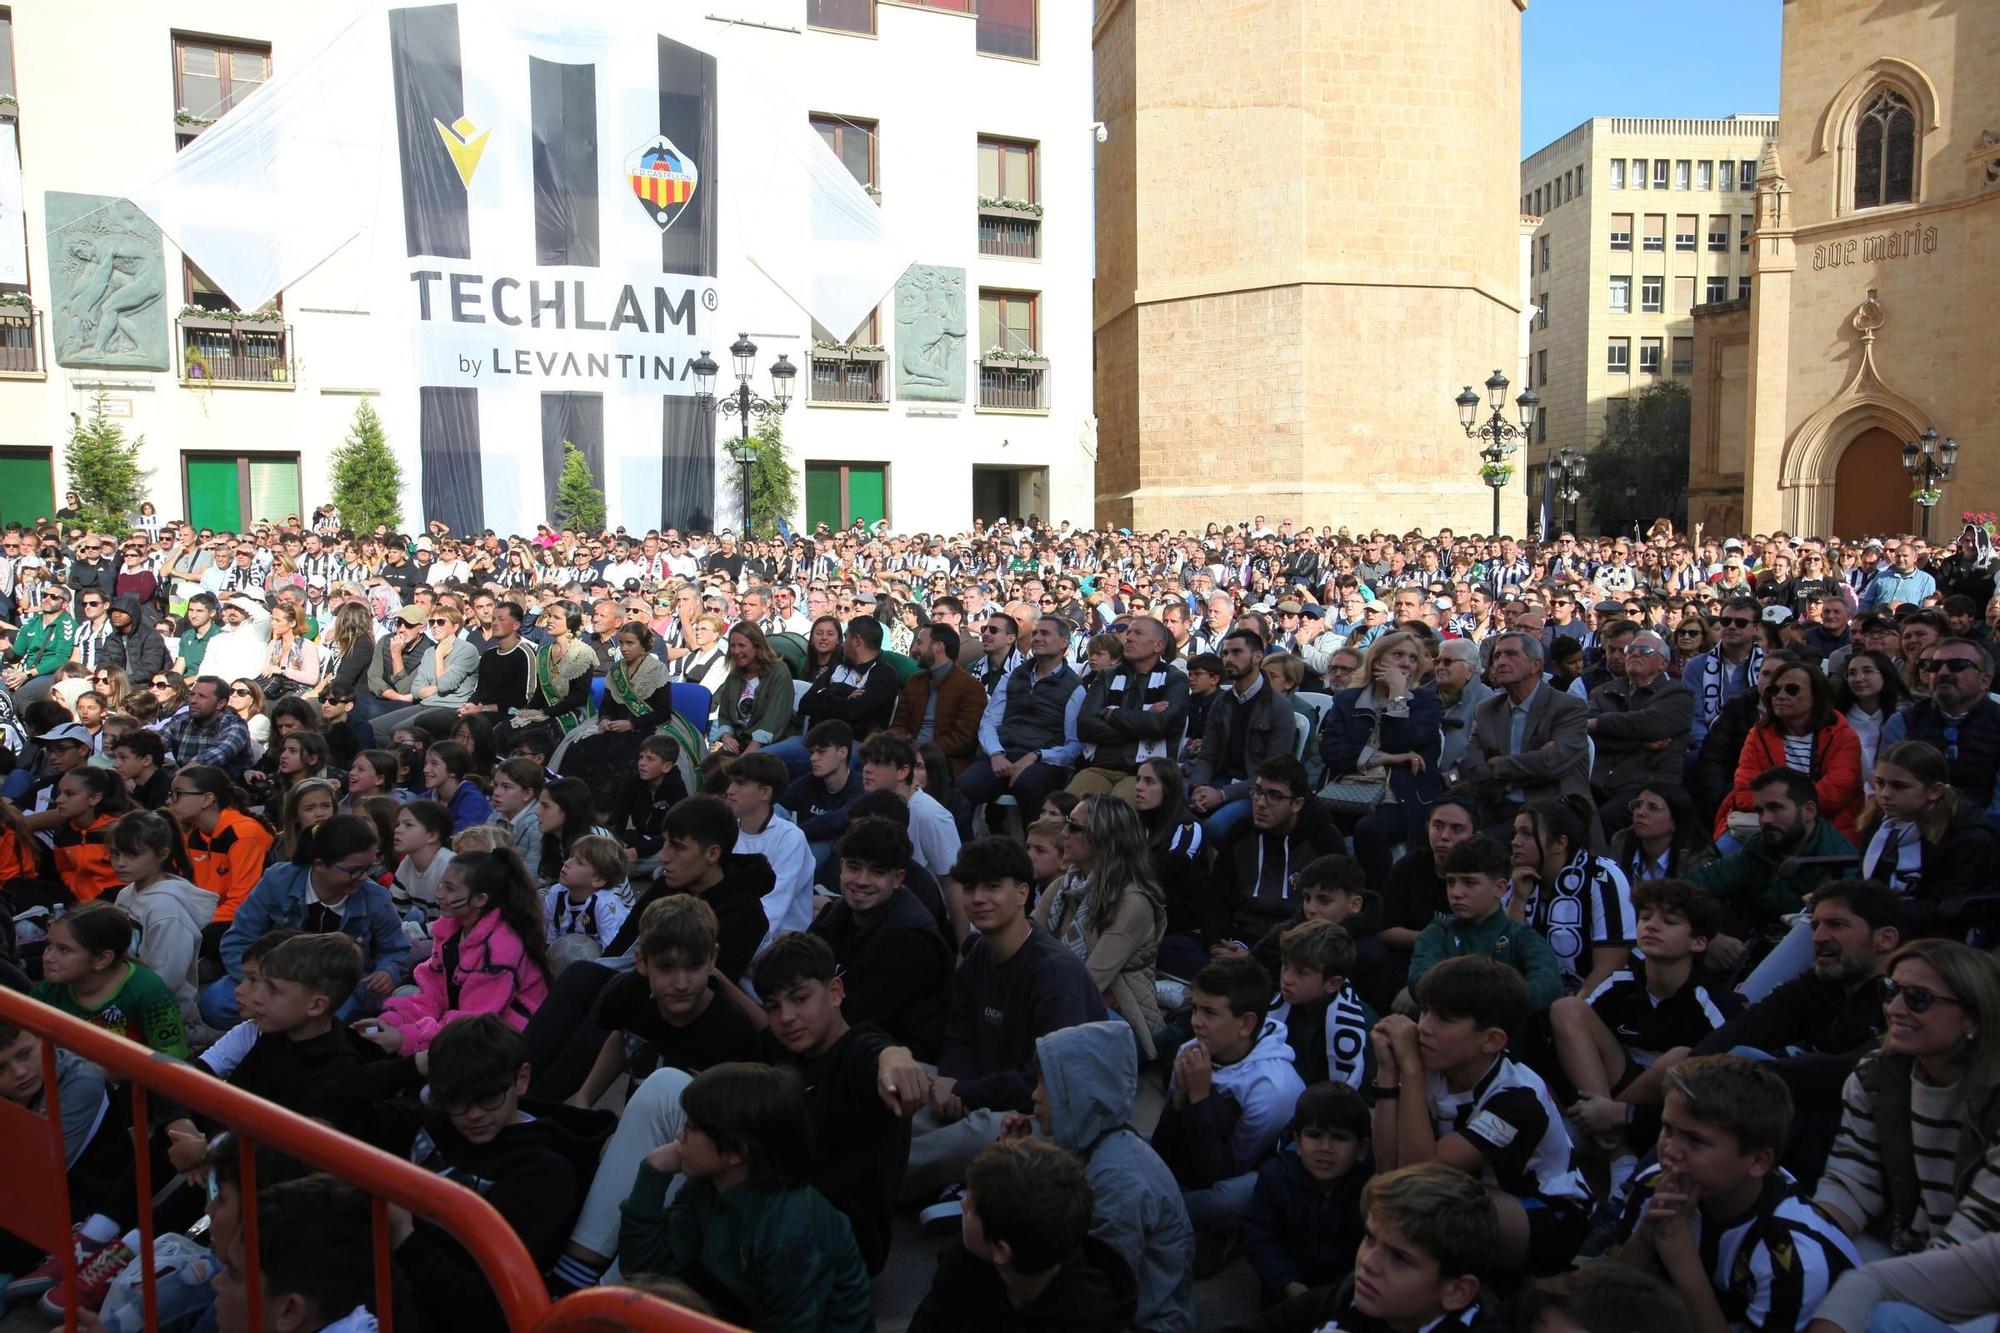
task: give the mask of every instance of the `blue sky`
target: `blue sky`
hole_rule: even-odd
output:
[[[1531,0],[1524,16],[1521,156],[1526,157],[1592,116],[1722,117],[1735,113],[1777,113],[1778,101],[1781,0]]]

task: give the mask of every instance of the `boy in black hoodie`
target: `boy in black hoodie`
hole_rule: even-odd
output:
[[[921,1060],[937,1059],[955,959],[953,950],[933,918],[903,882],[912,847],[906,832],[889,819],[871,817],[856,819],[839,841],[836,854],[842,896],[825,908],[811,924],[808,933],[826,940],[839,964],[845,984],[842,1011],[850,1024],[874,1023]]]
[[[1004,1140],[983,1150],[969,1166],[960,1240],[941,1254],[933,1284],[908,1325],[909,1333],[1036,1333],[1058,1328],[1068,1333],[1121,1333],[1130,1326],[1136,1309],[1134,1278],[1115,1250],[1089,1234],[1095,1196],[1083,1166],[1066,1151],[1041,1139]]]
[[[588,1160],[595,1144],[564,1129],[547,1106],[527,1114],[520,1107],[531,1073],[521,1035],[495,1014],[461,1019],[444,1027],[428,1050],[404,1063],[417,1078],[428,1072],[430,1109],[400,1148],[412,1162],[477,1193],[514,1229],[541,1272],[555,1265],[582,1194],[574,1159]],[[454,1238],[430,1222],[391,1215],[396,1258],[409,1275],[419,1308],[437,1333],[499,1328],[505,1319],[487,1276]]]

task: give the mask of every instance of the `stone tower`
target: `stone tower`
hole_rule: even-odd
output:
[[[1110,135],[1099,153],[1095,311],[1099,521],[1142,530],[1267,515],[1318,524],[1488,531],[1491,500],[1451,399],[1498,368],[1523,388],[1523,280],[1518,188],[1521,0],[1241,0],[1225,5],[1169,0],[1096,0],[1096,108]],[[1503,527],[1521,531],[1525,470],[1517,453],[1514,480],[1503,497]]]

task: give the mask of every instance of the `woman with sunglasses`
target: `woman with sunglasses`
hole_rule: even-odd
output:
[[[178,672],[155,672],[148,683],[148,688],[158,705],[159,711],[150,728],[157,730],[179,715],[186,705],[189,687],[185,678]]]
[[[226,699],[227,706],[244,720],[249,733],[250,745],[247,757],[251,766],[261,762],[272,732],[272,721],[265,714],[265,695],[257,682],[247,678],[240,678],[231,682]]]
[[[1668,637],[1671,651],[1668,672],[1674,679],[1683,679],[1690,662],[1709,651],[1715,644],[1714,631],[1695,605],[1691,603],[1682,609],[1679,620]]]
[[[441,731],[449,727],[448,715],[471,700],[477,686],[480,653],[460,637],[461,614],[454,604],[436,603],[426,619],[426,632],[431,644],[424,652],[410,691],[416,707],[394,711],[377,720],[378,735],[385,727],[389,730],[409,718],[435,712],[440,714]]]
[[[1067,818],[1063,851],[1066,871],[1042,894],[1033,914],[1034,923],[1066,945],[1083,963],[1110,1009],[1132,1025],[1144,1061],[1155,1057],[1153,1033],[1164,1026],[1155,989],[1158,950],[1168,914],[1163,891],[1157,880],[1144,826],[1131,803],[1106,795],[1086,796]]]
[[[105,701],[107,709],[116,710],[125,697],[133,691],[133,685],[125,670],[117,666],[99,665],[91,676],[91,686]]]
[[[1852,727],[1835,707],[1832,688],[1815,665],[1790,661],[1767,675],[1762,688],[1760,718],[1751,728],[1738,758],[1732,790],[1719,806],[1712,829],[1724,854],[1740,847],[1740,840],[1722,841],[1730,834],[1731,814],[1755,815],[1753,784],[1759,775],[1774,767],[1787,767],[1813,778],[1818,795],[1818,814],[1852,843],[1863,802],[1860,743]]]
[[[1906,944],[1890,957],[1881,985],[1885,1031],[1879,1049],[1861,1060],[1842,1088],[1842,1122],[1813,1202],[1852,1237],[1871,1236],[1899,1254],[1969,1242],[2000,1229],[2000,1169],[1992,1147],[2000,1127],[2000,1085],[1991,1072],[2000,1065],[2000,959],[1953,940],[1919,940]]]

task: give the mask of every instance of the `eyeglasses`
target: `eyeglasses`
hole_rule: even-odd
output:
[[[327,869],[337,873],[351,880],[359,879],[369,873],[375,863],[371,862],[358,865],[346,865],[336,864],[328,865]]]
[[[511,1088],[503,1088],[501,1091],[485,1098],[463,1104],[440,1105],[440,1108],[448,1115],[463,1115],[475,1110],[487,1113],[497,1112],[503,1107]]]
[[[1735,616],[1719,616],[1716,622],[1719,626],[1729,628],[1745,628],[1750,627],[1756,623],[1755,618]]]
[[[198,791],[191,791],[171,786],[168,795],[168,800],[178,800],[198,797],[205,794]]]
[[[1797,697],[1808,692],[1808,686],[1798,682],[1783,682],[1769,686],[1765,692],[1767,698],[1779,696],[1790,697]]]
[[[1885,977],[1879,979],[1877,984],[1884,1007],[1899,997],[1910,1014],[1919,1015],[1927,1013],[1935,1004],[1942,1003],[1964,1007],[1963,1001],[1955,997],[1938,993],[1927,988],[1898,982],[1892,978]]]
[[[1252,788],[1251,798],[1253,802],[1283,802],[1295,799],[1289,791],[1265,787],[1260,785]]]
[[[1633,656],[1644,657],[1660,656],[1660,650],[1650,645],[1634,645],[1628,647],[1624,650],[1628,658]]]

